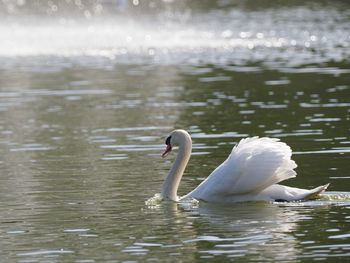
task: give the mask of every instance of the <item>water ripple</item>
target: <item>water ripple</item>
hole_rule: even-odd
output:
[[[67,250],[61,249],[59,250],[42,250],[27,252],[19,253],[16,255],[24,257],[30,256],[34,256],[51,255],[51,256],[63,254],[72,254],[75,252],[71,250]]]

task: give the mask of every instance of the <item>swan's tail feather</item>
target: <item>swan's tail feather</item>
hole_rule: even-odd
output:
[[[311,200],[319,198],[322,193],[326,191],[326,190],[330,184],[328,182],[328,184],[320,186],[309,191],[311,192],[305,196],[304,199],[305,200]]]

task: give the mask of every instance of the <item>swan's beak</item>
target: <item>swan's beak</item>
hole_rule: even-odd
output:
[[[162,155],[163,159],[165,157],[171,152],[172,148],[170,144],[168,144],[165,150]]]

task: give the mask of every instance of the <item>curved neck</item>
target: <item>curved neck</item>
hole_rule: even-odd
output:
[[[164,199],[168,199],[174,201],[178,201],[177,191],[182,177],[185,169],[190,158],[192,147],[192,143],[190,138],[186,138],[179,146],[179,150],[176,159],[169,172],[164,182],[162,187],[161,194]]]

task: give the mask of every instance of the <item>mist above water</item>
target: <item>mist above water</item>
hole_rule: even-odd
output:
[[[332,62],[342,62],[346,57],[350,57],[349,12],[336,6],[331,8],[318,5],[265,8],[253,8],[232,4],[224,8],[220,6],[207,4],[207,9],[199,8],[194,4],[187,6],[183,4],[188,1],[148,1],[146,5],[136,1],[90,1],[85,5],[80,1],[66,1],[64,5],[59,1],[36,1],[30,2],[17,0],[17,5],[3,4],[3,11],[6,18],[0,22],[0,60],[20,58],[50,57],[59,58],[66,58],[82,63],[90,59],[102,58],[117,63],[196,64],[241,64],[261,62],[270,67],[286,66],[295,67],[307,64],[316,64]]]

